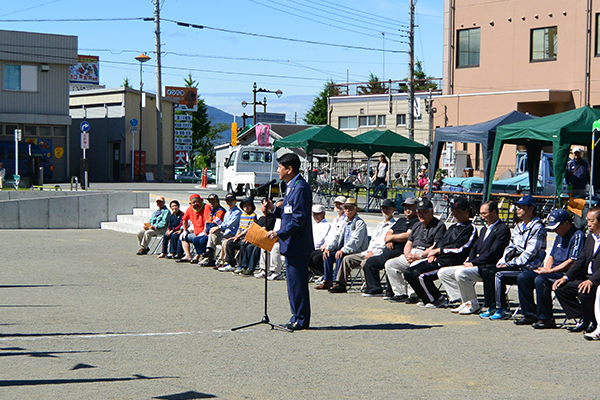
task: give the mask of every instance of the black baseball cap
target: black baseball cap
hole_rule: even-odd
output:
[[[454,198],[452,199],[451,204],[451,209],[454,210],[458,209],[462,210],[466,210],[470,208],[470,204],[466,197],[462,196],[458,196],[460,197]]]
[[[211,193],[208,197],[207,199],[210,200],[217,200],[218,202],[219,198],[218,195],[214,193]]]
[[[225,197],[225,201],[227,201],[231,200],[235,201],[237,200],[235,195],[231,193],[228,193]]]
[[[431,201],[427,199],[421,199],[417,204],[417,210],[422,210],[433,209],[433,205]]]
[[[390,199],[386,199],[381,203],[381,207],[386,207],[393,208],[395,209],[396,207],[394,201]]]

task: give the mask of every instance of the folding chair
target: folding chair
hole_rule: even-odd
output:
[[[161,236],[156,236],[152,237],[152,238],[149,245],[149,254],[154,255],[158,253],[159,253],[159,249],[162,250],[163,236],[164,235],[159,235]]]

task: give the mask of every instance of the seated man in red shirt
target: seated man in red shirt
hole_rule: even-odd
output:
[[[190,195],[190,206],[186,211],[182,219],[182,227],[183,231],[180,235],[180,240],[177,253],[181,254],[182,249],[185,254],[181,259],[177,260],[177,262],[190,262],[192,258],[190,251],[190,245],[197,236],[205,235],[204,234],[205,223],[210,216],[210,208],[205,206],[201,197],[197,194]],[[190,223],[193,227],[193,233],[189,233]]]

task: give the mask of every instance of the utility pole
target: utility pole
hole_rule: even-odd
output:
[[[159,0],[154,0],[154,10],[155,32],[156,64],[156,101],[157,135],[157,161],[158,175],[157,180],[161,183],[163,180],[163,159],[162,149],[163,139],[162,96],[162,82],[161,59],[160,19],[160,7]]]
[[[410,140],[414,140],[414,105],[415,101],[414,88],[414,15],[415,9],[413,0],[409,0],[409,25],[408,44],[409,48],[408,81],[408,108],[407,123],[408,137]],[[414,172],[414,154],[409,154],[409,167],[407,177],[409,182],[413,182]]]

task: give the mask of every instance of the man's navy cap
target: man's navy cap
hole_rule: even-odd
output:
[[[454,198],[452,199],[451,204],[451,209],[456,210],[454,209],[466,210],[470,208],[470,204],[467,199],[467,198],[463,196],[458,196],[460,197]]]
[[[535,208],[536,203],[534,198],[530,195],[525,195],[515,203],[518,206],[526,205],[527,206],[534,206]]]
[[[233,200],[235,201],[237,200],[235,195],[231,193],[228,193],[225,197],[225,201]]]
[[[422,199],[418,202],[417,206],[417,210],[420,210],[433,209],[433,205],[431,201],[427,199]]]
[[[386,199],[381,203],[381,207],[397,208],[395,206],[395,205],[394,201],[390,199]]]
[[[556,229],[562,222],[566,221],[570,221],[570,217],[567,211],[563,209],[554,209],[548,217],[547,222],[546,228],[550,230]]]
[[[219,198],[218,195],[214,193],[212,193],[208,196],[208,200],[211,200],[216,199],[218,202]]]

